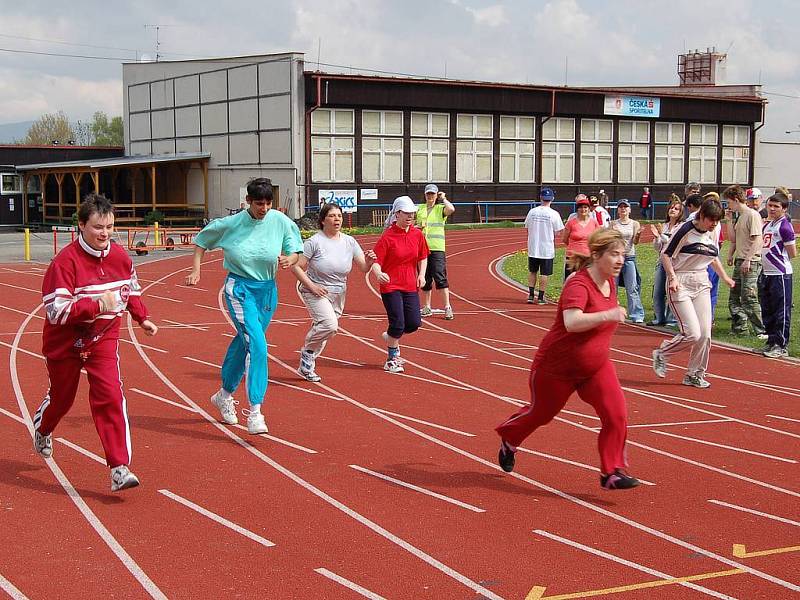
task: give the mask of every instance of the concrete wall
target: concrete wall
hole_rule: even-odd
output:
[[[754,185],[762,189],[763,193],[771,193],[776,186],[784,186],[792,190],[800,189],[800,142],[786,142],[758,140],[756,150],[754,173]]]
[[[209,212],[212,217],[228,214],[226,208],[239,206],[239,189],[252,177],[269,177],[280,190],[280,203],[292,217],[300,216],[304,205],[305,143],[305,123],[303,55],[296,53],[192,61],[124,64],[123,69],[125,137],[126,154],[136,155],[210,152],[209,179]],[[198,187],[190,182],[190,196],[202,195],[202,186]]]

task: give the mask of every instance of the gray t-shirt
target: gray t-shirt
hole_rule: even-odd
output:
[[[625,255],[629,257],[636,255],[636,247],[633,242],[636,235],[640,231],[640,226],[637,221],[629,219],[627,223],[623,223],[618,219],[611,222],[611,228],[612,228],[620,232],[625,243]]]
[[[344,291],[348,274],[351,270],[354,257],[363,256],[363,252],[357,241],[353,237],[340,232],[338,238],[329,238],[322,232],[318,232],[304,242],[303,254],[308,261],[307,275],[311,281],[328,289],[335,292],[340,292]]]

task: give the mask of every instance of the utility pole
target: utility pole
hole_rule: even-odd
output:
[[[155,62],[159,62],[161,56],[159,52],[160,48],[160,39],[159,34],[161,25],[156,24],[154,25],[144,25],[145,29],[155,29],[156,34],[155,57]]]

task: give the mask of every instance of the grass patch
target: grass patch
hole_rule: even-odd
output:
[[[754,336],[739,336],[731,334],[731,321],[728,306],[730,290],[724,283],[720,282],[717,306],[715,312],[715,324],[712,334],[714,340],[755,348],[762,348],[765,343]],[[639,244],[637,248],[637,263],[642,280],[641,296],[646,315],[646,322],[654,318],[652,297],[655,269],[658,256],[651,244]],[[520,251],[508,257],[503,266],[504,273],[527,287],[527,251]],[[557,301],[564,283],[564,247],[556,249],[554,273],[548,281],[547,297],[553,301]],[[796,357],[800,356],[800,337],[798,333],[800,326],[800,308],[795,307],[792,315],[791,334],[788,348],[790,355]],[[793,281],[793,297],[796,303],[800,296],[800,274],[795,274]],[[624,289],[619,289],[619,302],[625,307],[626,301]],[[727,272],[732,275],[733,267],[726,267]]]

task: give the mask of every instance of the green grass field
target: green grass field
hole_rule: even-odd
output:
[[[736,336],[731,333],[730,315],[728,309],[729,288],[721,282],[719,288],[719,295],[715,315],[715,324],[712,337],[716,340],[751,348],[763,348],[764,342],[753,336]],[[654,318],[652,296],[655,267],[658,256],[650,243],[637,245],[637,263],[642,279],[641,295],[646,315],[646,322]],[[527,252],[521,251],[511,256],[505,261],[503,269],[506,275],[527,286]],[[556,253],[554,273],[548,282],[547,297],[554,302],[558,298],[563,282],[564,248],[559,248]],[[800,308],[796,306],[793,311],[789,349],[790,356],[800,357]],[[796,305],[800,299],[800,275],[796,274],[793,280],[793,297]],[[624,288],[619,292],[620,304],[626,305]],[[727,272],[732,273],[733,268],[729,267]],[[797,260],[793,265],[798,269]]]

